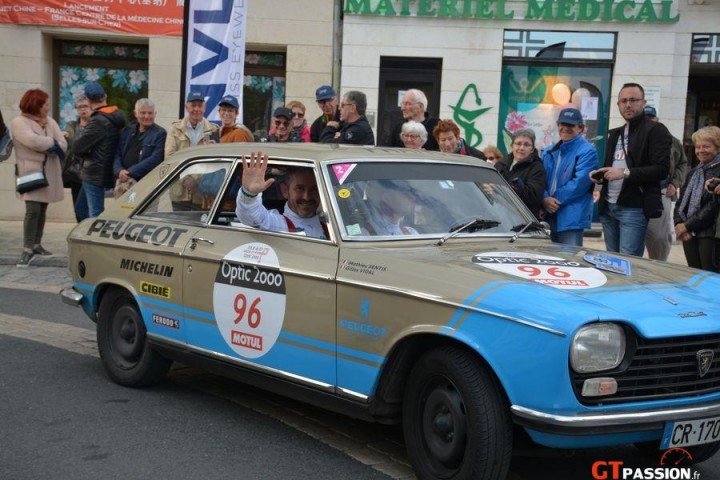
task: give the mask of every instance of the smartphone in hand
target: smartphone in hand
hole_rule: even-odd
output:
[[[598,181],[602,181],[604,178],[605,171],[597,171],[593,173],[592,172],[591,178],[594,180]]]

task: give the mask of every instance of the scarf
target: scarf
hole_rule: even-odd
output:
[[[688,183],[679,208],[679,217],[685,222],[694,216],[700,208],[702,196],[704,192],[705,172],[712,167],[720,164],[720,154],[717,154],[711,161],[706,164],[701,164],[696,167]]]

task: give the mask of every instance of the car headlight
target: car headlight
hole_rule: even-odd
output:
[[[578,373],[589,373],[612,369],[618,366],[623,360],[626,349],[626,339],[624,331],[620,326],[610,323],[596,323],[582,327],[575,335],[572,342],[570,354],[571,367]]]

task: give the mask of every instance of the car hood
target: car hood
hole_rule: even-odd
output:
[[[341,251],[338,280],[394,290],[407,295],[445,303],[458,309],[464,306],[502,316],[506,316],[563,334],[570,334],[582,325],[591,321],[610,320],[631,324],[645,339],[720,332],[720,305],[716,300],[720,285],[719,275],[669,263],[534,240],[480,242],[458,240],[445,246],[380,243],[371,247],[351,247]]]

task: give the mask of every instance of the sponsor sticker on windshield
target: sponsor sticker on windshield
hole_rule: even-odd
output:
[[[332,169],[340,185],[342,185],[357,165],[358,164],[336,164],[332,165]]]

